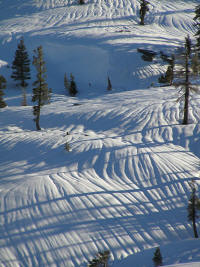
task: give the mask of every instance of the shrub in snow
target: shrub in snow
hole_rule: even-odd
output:
[[[168,85],[172,85],[173,77],[173,70],[171,66],[168,66],[167,70],[165,74],[160,76],[158,79],[159,84],[160,83],[163,83]]]
[[[157,54],[157,53],[151,50],[144,49],[138,48],[137,51],[142,54],[142,59],[145,61],[152,62],[155,57]]]
[[[108,267],[108,262],[110,255],[110,251],[106,250],[102,252],[98,252],[95,258],[90,261],[89,262],[88,267]]]
[[[174,77],[175,58],[173,54],[171,57],[171,58],[165,55],[161,52],[161,58],[162,58],[164,62],[168,62],[169,63],[166,73],[162,75],[158,78],[158,82],[161,83],[167,84],[168,85],[172,85]]]
[[[155,267],[160,266],[162,266],[162,256],[160,250],[160,249],[161,248],[157,247],[154,253],[154,256],[152,260],[153,260]]]

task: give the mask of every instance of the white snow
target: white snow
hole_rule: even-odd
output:
[[[187,34],[193,35],[193,25],[194,9],[198,1],[165,1],[151,0],[150,11],[146,18],[147,25],[143,26],[138,25],[139,0],[88,0],[85,5],[79,6],[75,0],[9,0],[0,2],[0,38],[1,44],[0,73],[5,75],[8,81],[5,99],[8,106],[0,111],[0,266],[53,266],[82,267],[101,250],[110,250],[111,254],[110,265],[117,266],[153,267],[152,257],[156,247],[160,247],[163,258],[163,264],[175,267],[200,267],[199,239],[193,239],[192,225],[187,219],[187,205],[190,194],[190,181],[195,180],[199,185],[199,143],[200,123],[199,95],[193,95],[190,108],[190,124],[186,126],[181,125],[182,113],[182,104],[176,102],[178,95],[177,89],[170,87],[153,87],[152,83],[156,84],[158,77],[166,68],[158,56],[151,62],[144,62],[136,48],[142,48],[170,54],[182,43]],[[14,82],[10,79],[11,69],[3,65],[11,66],[18,41],[22,35],[31,58],[33,49],[42,44],[48,73],[48,84],[53,90],[51,103],[42,108],[41,119],[42,131],[36,131],[33,120],[31,96],[32,82],[35,78],[34,73],[27,89],[28,107],[21,106],[22,97],[20,89],[15,87]],[[74,74],[79,93],[74,99],[65,93],[63,82],[65,72]],[[113,89],[110,93],[106,92],[108,75],[111,80]],[[72,150],[68,153],[64,148],[67,141]]]

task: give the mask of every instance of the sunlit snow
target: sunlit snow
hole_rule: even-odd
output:
[[[85,267],[98,251],[111,250],[110,266],[143,267],[153,267],[153,254],[156,247],[160,247],[163,258],[163,264],[173,267],[200,267],[199,239],[193,239],[192,225],[187,219],[187,205],[190,194],[190,183],[193,179],[199,184],[200,111],[199,107],[200,95],[192,95],[190,109],[190,125],[182,126],[183,105],[177,101],[179,91],[173,87],[157,87],[158,76],[166,70],[166,66],[158,56],[161,51],[170,55],[181,45],[188,33],[193,38],[194,29],[193,25],[194,9],[198,1],[151,0],[145,26],[139,26],[139,0],[86,0],[86,4],[79,6],[75,0],[5,0],[0,0],[0,38],[1,44],[0,73],[6,76],[8,83],[4,98],[8,106],[0,111],[0,266],[50,266]],[[20,89],[16,88],[10,77],[12,60],[19,40],[22,35],[31,59],[35,48],[42,44],[47,68],[48,82],[53,91],[51,103],[42,108],[41,117],[41,131],[36,131],[33,119],[31,98],[32,82],[35,78],[34,69],[27,91],[28,106],[21,106],[22,97]],[[75,75],[79,94],[73,98],[67,95],[63,85],[64,73]],[[136,48],[148,49],[157,52],[157,57],[151,62],[143,61]],[[113,88],[111,92],[106,91],[108,75],[111,80]],[[70,153],[63,149],[67,141],[70,146]]]

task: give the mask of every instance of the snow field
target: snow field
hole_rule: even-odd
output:
[[[182,105],[176,102],[178,91],[171,87],[146,89],[166,67],[157,59],[150,63],[144,62],[136,52],[140,47],[169,53],[183,41],[185,36],[193,31],[192,24],[193,12],[196,2],[187,1],[152,1],[146,27],[138,27],[138,15],[139,3],[134,0],[95,0],[80,7],[72,1],[8,1],[9,11],[5,11],[5,3],[0,0],[0,17],[2,52],[2,62],[11,62],[11,49],[15,49],[18,38],[23,34],[30,51],[41,43],[44,47],[48,73],[48,81],[53,90],[52,103],[42,109],[41,120],[42,132],[35,131],[32,113],[30,86],[28,90],[28,107],[20,107],[21,98],[20,94],[12,91],[12,81],[8,78],[9,91],[5,92],[8,107],[0,111],[0,149],[1,153],[0,164],[0,261],[2,266],[51,266],[84,267],[98,250],[110,249],[112,266],[132,266],[134,261],[137,267],[153,267],[152,257],[155,246],[161,246],[165,253],[164,264],[177,263],[176,254],[177,250],[168,248],[175,242],[185,242],[192,237],[192,225],[187,220],[187,203],[190,192],[189,182],[193,179],[199,181],[199,95],[194,96],[191,103],[190,118],[191,124],[186,127],[181,125]],[[80,90],[78,97],[70,99],[64,92],[62,78],[65,71],[75,73]],[[200,261],[200,256],[193,246],[192,240],[187,247],[192,247],[191,257],[179,251],[180,261]],[[106,81],[107,75],[111,76],[114,90],[110,93],[106,93]],[[71,152],[65,151],[64,146],[67,141],[70,145]],[[124,262],[118,260],[128,257]],[[131,90],[140,88],[144,90]],[[1,70],[7,73],[6,69]]]

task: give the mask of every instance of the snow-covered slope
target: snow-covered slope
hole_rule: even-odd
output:
[[[81,86],[80,91],[87,91],[92,89],[87,87],[89,83],[95,87],[95,91],[102,91],[106,86],[107,75],[110,76],[113,86],[117,88],[129,90],[147,87],[154,81],[153,77],[159,74],[165,70],[160,61],[156,60],[150,64],[141,60],[141,55],[136,53],[138,48],[152,49],[157,52],[163,51],[169,54],[174,53],[174,48],[182,42],[188,33],[193,34],[193,22],[195,1],[151,1],[149,14],[146,19],[147,26],[141,27],[139,24],[139,2],[135,0],[100,0],[86,1],[85,5],[79,6],[76,0],[62,1],[46,0],[30,1],[15,1],[9,0],[7,5],[4,1],[0,1],[0,23],[1,29],[0,36],[2,41],[5,45],[2,46],[2,59],[12,61],[14,52],[9,53],[16,48],[17,43],[16,39],[23,35],[28,49],[30,53],[37,46],[43,44],[46,55],[49,78],[49,82],[54,89],[60,89],[63,85],[63,77],[65,72],[74,74]]]
[[[200,261],[200,256],[194,249],[199,246],[198,240],[189,244],[195,244],[190,256],[176,260],[176,251],[170,250],[171,242],[181,244],[193,236],[191,223],[187,221],[187,203],[190,192],[189,181],[194,180],[199,181],[199,141],[200,124],[199,95],[194,96],[191,103],[190,118],[190,126],[181,126],[182,105],[176,102],[177,90],[172,87],[158,88],[148,87],[165,68],[158,58],[151,62],[143,62],[136,48],[146,48],[169,53],[181,42],[188,33],[192,34],[193,11],[197,1],[152,1],[146,27],[138,26],[138,13],[139,3],[134,0],[93,0],[80,7],[73,1],[17,1],[7,0],[7,8],[4,1],[0,1],[0,32],[2,61],[11,64],[18,38],[23,35],[29,51],[41,43],[44,48],[47,65],[49,86],[53,88],[52,103],[42,108],[41,121],[42,131],[35,131],[31,102],[31,84],[28,89],[28,106],[24,107],[20,106],[21,98],[20,92],[13,91],[13,83],[9,78],[10,68],[0,68],[8,79],[8,87],[5,99],[9,106],[0,111],[0,214],[0,261],[2,266],[86,266],[89,259],[93,258],[98,251],[107,249],[111,251],[111,263],[115,266],[132,266],[132,262],[137,262],[136,267],[151,267],[154,248],[160,246],[165,252],[163,259],[165,264],[183,262]],[[65,72],[73,72],[77,80],[79,92],[78,97],[72,98],[64,95],[63,78]],[[110,93],[106,92],[107,74],[111,77],[114,89]],[[67,152],[64,147],[67,141],[72,151]],[[130,255],[126,262],[118,261]]]

